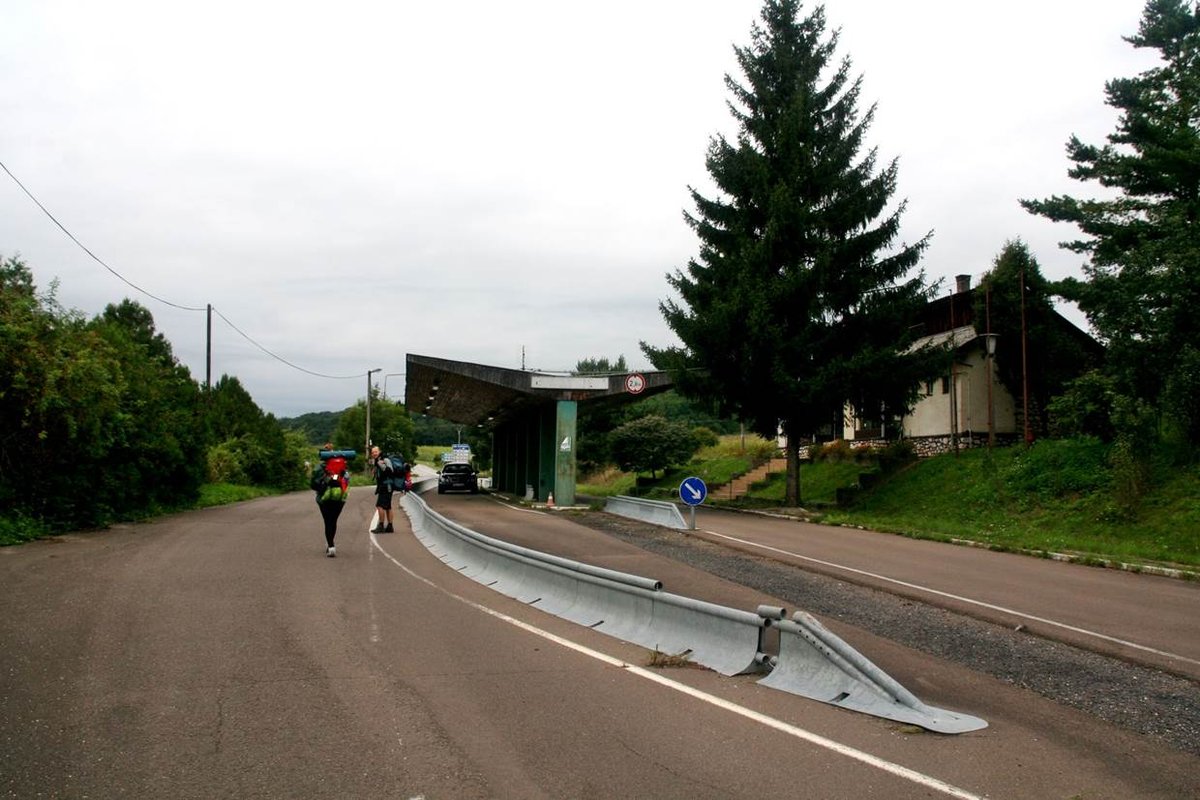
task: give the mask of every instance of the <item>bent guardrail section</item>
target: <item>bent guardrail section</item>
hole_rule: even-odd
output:
[[[937,732],[956,734],[985,728],[988,724],[982,719],[926,705],[877,666],[809,614],[797,611],[791,620],[779,620],[775,624],[779,633],[779,654],[770,674],[757,682],[763,685],[868,714],[915,725]]]
[[[577,562],[515,545],[475,532],[433,511],[417,493],[407,493],[401,501],[418,539],[437,557],[466,576],[505,595],[563,618],[649,649],[685,657],[727,676],[769,670],[759,684],[844,708],[915,725],[940,733],[960,733],[985,728],[988,723],[978,718],[925,705],[865,657],[805,612],[796,612],[789,621],[783,608],[759,605],[754,614],[663,591],[661,581]],[[779,631],[778,655],[765,652],[763,633],[770,626]]]
[[[620,495],[606,498],[605,511],[649,523],[679,529],[689,529],[678,506],[673,502],[651,500]]]

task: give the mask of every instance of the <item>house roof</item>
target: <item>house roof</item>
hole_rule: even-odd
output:
[[[974,287],[929,301],[920,314],[920,323],[924,329],[926,336],[914,343],[914,348],[920,343],[929,341],[940,335],[948,336],[953,332],[968,329],[973,332],[972,338],[980,335],[973,326],[983,321],[975,318],[975,300],[980,291],[980,287]],[[1048,319],[1064,335],[1069,337],[1086,353],[1098,358],[1103,354],[1104,346],[1083,329],[1052,308]],[[972,340],[954,342],[956,348],[968,343]]]
[[[910,345],[906,352],[913,352],[929,346],[942,347],[948,345],[955,351],[981,337],[972,325],[965,325],[919,338]]]

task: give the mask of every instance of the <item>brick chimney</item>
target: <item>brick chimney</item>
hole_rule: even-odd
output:
[[[970,291],[971,287],[971,276],[968,274],[961,274],[956,276],[955,275],[956,285],[956,293],[962,293]]]

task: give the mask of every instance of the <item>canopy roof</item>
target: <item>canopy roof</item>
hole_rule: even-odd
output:
[[[521,416],[526,410],[563,400],[582,402],[628,402],[670,389],[672,383],[667,373],[658,371],[594,374],[547,373],[481,365],[412,354],[407,354],[405,404],[410,414],[421,413],[462,424],[491,427]]]

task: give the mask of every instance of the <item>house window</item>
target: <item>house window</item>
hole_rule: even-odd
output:
[[[941,379],[941,394],[950,394],[950,376],[943,376]]]

